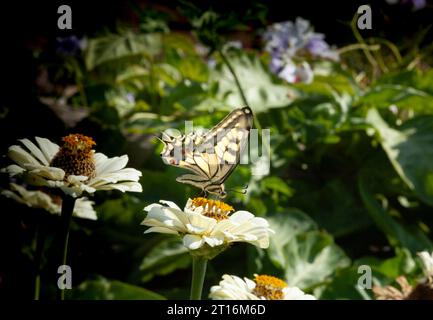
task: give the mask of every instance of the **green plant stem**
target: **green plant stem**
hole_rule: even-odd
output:
[[[39,226],[36,231],[35,237],[36,239],[36,243],[34,251],[34,261],[35,271],[34,294],[34,300],[39,300],[40,296],[40,282],[41,284],[40,273],[42,256],[44,248],[46,236],[46,234],[43,229],[43,225],[39,225]]]
[[[69,230],[75,203],[76,199],[65,194],[62,198],[61,219],[60,233],[60,237],[62,248],[62,261],[61,265],[66,265],[67,261],[68,246],[69,234]],[[58,299],[64,300],[64,290],[58,288]]]
[[[249,106],[248,102],[244,93],[242,87],[238,78],[231,64],[226,56],[220,48],[218,51],[224,63],[227,67],[232,75],[235,81],[237,87],[241,96],[244,106]]]
[[[193,262],[192,269],[192,278],[191,289],[190,300],[200,300],[201,298],[204,280],[206,271],[207,263],[207,259],[202,257],[197,256],[193,256],[192,259],[193,259],[192,264]]]
[[[235,71],[228,59],[224,53],[223,50],[219,49],[218,52],[221,57],[223,62],[227,67],[232,75],[234,79],[244,105],[245,106],[250,106],[245,95],[239,80],[238,76],[237,76]],[[260,122],[258,118],[255,113],[253,113],[254,121],[256,127],[257,127],[259,134],[260,137],[262,137],[262,127]],[[263,140],[264,151],[264,154],[268,154],[270,158],[270,146]]]

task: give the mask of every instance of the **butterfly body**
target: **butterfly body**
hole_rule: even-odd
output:
[[[209,193],[224,197],[226,194],[224,187],[224,182],[228,178],[239,162],[242,152],[246,146],[253,121],[253,115],[250,107],[244,107],[231,112],[213,128],[207,133],[194,132],[190,134],[176,137],[165,133],[162,136],[162,141],[165,145],[161,155],[163,161],[167,164],[185,169],[190,172],[179,177],[175,180],[181,183],[189,184],[201,189],[205,193]]]

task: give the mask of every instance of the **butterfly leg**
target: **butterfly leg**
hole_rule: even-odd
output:
[[[203,197],[206,198],[207,197],[207,193],[203,188],[199,195],[199,197]]]

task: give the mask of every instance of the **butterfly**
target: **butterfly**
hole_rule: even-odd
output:
[[[189,184],[202,190],[205,194],[208,193],[214,194],[223,199],[226,195],[224,183],[239,163],[241,155],[248,141],[249,134],[253,123],[253,115],[252,111],[248,106],[231,111],[229,114],[207,133],[196,131],[186,135],[179,135],[177,136],[163,132],[161,140],[164,144],[161,156],[164,162],[169,165],[185,169],[190,172],[180,176],[175,180],[181,183]]]

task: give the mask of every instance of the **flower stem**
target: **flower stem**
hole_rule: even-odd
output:
[[[62,198],[61,218],[60,237],[62,248],[62,261],[61,265],[66,265],[68,248],[69,231],[72,215],[76,199],[65,194]],[[58,289],[58,299],[64,300],[64,290],[59,288]]]
[[[44,232],[42,224],[40,224],[36,232],[35,239],[36,237],[36,243],[34,251],[34,258],[35,272],[34,295],[34,300],[39,300],[40,296],[40,285],[41,281],[40,277],[41,263],[42,256],[44,248],[46,236],[46,233]]]
[[[190,300],[200,300],[201,298],[204,280],[206,271],[207,263],[207,259],[202,257],[196,256],[192,256],[193,261],[192,259],[193,264],[192,269],[192,280],[191,289]]]
[[[243,90],[238,77],[235,71],[230,62],[225,54],[222,49],[219,49],[218,52],[221,57],[223,62],[227,67],[232,75],[234,79],[240,95],[243,102],[244,106],[248,106],[251,107],[248,102],[245,94]],[[253,114],[255,126],[257,127],[260,137],[262,137],[262,126],[258,118],[254,112]],[[270,147],[266,142],[266,141],[262,139],[263,143],[263,147],[264,154],[268,155],[270,158]]]
[[[249,105],[239,80],[231,64],[224,53],[222,49],[219,49],[218,52],[220,55],[224,63],[227,67],[232,75],[234,79],[244,105],[245,106],[249,106]]]

